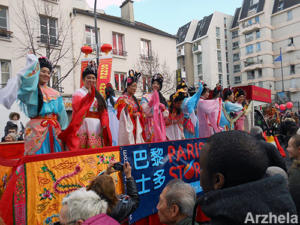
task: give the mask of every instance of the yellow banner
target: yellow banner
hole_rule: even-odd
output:
[[[27,202],[27,224],[49,224],[58,221],[58,215],[61,208],[61,203],[64,196],[73,191],[79,188],[87,186],[94,177],[99,173],[107,168],[109,162],[113,160],[120,161],[120,155],[119,151],[112,151],[114,152],[109,152],[63,158],[57,158],[43,161],[39,161],[26,163],[26,184],[27,192],[26,190]],[[111,175],[114,179],[116,185],[116,189],[119,194],[122,193],[123,187],[121,176],[121,174],[115,173]]]

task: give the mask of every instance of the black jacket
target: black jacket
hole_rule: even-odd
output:
[[[136,210],[139,204],[139,197],[138,192],[135,181],[132,177],[131,177],[126,180],[126,183],[127,195],[120,195],[119,197],[119,201],[115,207],[113,209],[110,215],[110,216],[116,220],[121,223],[122,222],[132,213]]]
[[[253,216],[272,213],[277,215],[281,214],[286,215],[289,211],[289,215],[296,214],[296,208],[294,203],[288,190],[287,184],[284,178],[280,175],[274,175],[274,176],[261,179],[260,180],[232,187],[209,192],[203,195],[200,200],[200,205],[204,213],[211,218],[211,225],[233,225],[244,224],[246,217],[247,219],[248,212],[251,212]],[[255,224],[261,224],[260,222]]]

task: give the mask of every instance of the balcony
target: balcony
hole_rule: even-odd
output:
[[[256,69],[262,68],[263,61],[262,59],[258,59],[248,58],[248,59],[244,61],[244,69],[243,71],[255,70]]]
[[[147,55],[141,54],[140,57],[142,60],[146,60],[150,61],[153,60],[153,56],[151,55]]]
[[[8,30],[4,28],[0,28],[0,37],[9,38],[13,37],[12,36],[13,31],[12,33],[12,31],[8,31]]]
[[[286,47],[286,52],[291,52],[296,50],[294,44],[289,44],[291,45],[288,45],[287,49]]]
[[[124,57],[127,56],[127,51],[115,49],[113,49],[112,52],[113,55],[124,56]]]
[[[251,24],[244,24],[242,27],[242,33],[244,34],[252,32],[252,31],[260,29],[261,27],[260,23],[255,23]]]
[[[202,52],[202,46],[200,45],[195,45],[197,46],[193,46],[193,53]]]
[[[177,57],[185,56],[184,55],[184,49],[178,49],[177,52]]]

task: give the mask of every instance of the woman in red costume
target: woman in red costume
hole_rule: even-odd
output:
[[[109,120],[106,103],[102,96],[95,88],[97,76],[97,70],[93,64],[89,64],[82,74],[83,83],[83,87],[75,91],[72,98],[72,105],[73,109],[72,120],[67,130],[60,135],[60,138],[64,140],[70,150],[93,148],[101,148],[105,146],[112,146],[112,139],[110,130],[109,125]]]
[[[144,143],[145,135],[143,129],[144,125],[143,118],[142,109],[137,99],[134,94],[135,94],[137,87],[138,78],[142,75],[132,70],[129,70],[129,74],[126,82],[127,86],[121,97],[116,101],[115,107],[117,110],[117,117],[119,120],[119,130],[118,145],[124,145],[131,144]]]

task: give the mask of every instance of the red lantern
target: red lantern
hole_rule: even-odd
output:
[[[87,56],[87,55],[93,52],[93,49],[89,46],[86,45],[81,48],[81,53],[82,51],[85,55],[86,58]]]
[[[112,46],[109,44],[103,44],[101,47],[101,52],[103,52],[107,54],[112,50]]]
[[[286,108],[288,109],[292,109],[293,107],[293,103],[292,102],[288,102],[287,104],[286,102]]]
[[[279,107],[280,110],[283,111],[286,109],[286,105],[285,104],[281,104]]]
[[[276,102],[275,104],[275,108],[278,109],[279,109],[279,106]]]

